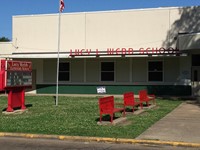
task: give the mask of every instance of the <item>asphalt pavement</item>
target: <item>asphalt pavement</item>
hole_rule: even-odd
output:
[[[94,142],[74,141],[70,141],[46,139],[29,139],[25,138],[9,137],[0,137],[0,140],[1,150],[50,150],[199,150],[198,148],[184,147],[178,147],[162,145],[158,145],[152,146],[153,145],[129,144],[121,144],[101,142]]]

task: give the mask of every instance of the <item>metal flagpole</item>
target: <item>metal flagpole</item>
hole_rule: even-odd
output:
[[[60,0],[59,1],[59,13],[58,28],[58,46],[57,61],[57,72],[56,87],[56,107],[58,104],[58,100],[59,86],[58,84],[59,80],[59,60],[60,46],[60,30],[61,16],[61,10],[60,6],[61,8],[61,4]]]

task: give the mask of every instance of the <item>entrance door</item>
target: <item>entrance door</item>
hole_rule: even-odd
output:
[[[193,96],[198,96],[199,98],[200,94],[200,67],[198,66],[197,68],[196,66],[194,67],[193,65],[192,70],[192,92]]]
[[[192,92],[193,96],[195,96],[200,97],[200,54],[193,54],[192,57]]]

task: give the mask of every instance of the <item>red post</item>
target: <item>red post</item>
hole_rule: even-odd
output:
[[[20,107],[22,111],[23,110],[27,109],[26,108],[25,103],[25,90],[24,88],[20,88],[16,89],[16,88],[14,89],[10,89],[8,95],[8,106],[6,111],[9,112],[13,112],[13,108],[17,108]]]
[[[25,102],[25,90],[26,89],[22,88],[21,95],[21,109],[24,110],[26,109]]]
[[[8,106],[6,111],[9,112],[13,112],[12,103],[12,93],[13,95],[12,90],[9,90],[8,95]]]

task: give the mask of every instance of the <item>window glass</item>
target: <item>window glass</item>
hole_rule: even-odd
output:
[[[148,81],[163,81],[163,62],[161,61],[150,61],[148,64]]]
[[[59,63],[59,71],[69,71],[69,63]]]
[[[101,71],[114,71],[114,62],[102,62],[101,67]]]
[[[192,55],[192,66],[200,66],[200,55],[199,54],[197,55]]]
[[[162,71],[163,70],[162,67],[162,62],[160,61],[156,61],[158,62],[149,62],[149,71]]]
[[[70,79],[70,75],[69,77],[70,71],[70,67],[68,62],[63,63],[62,61],[60,64],[59,62],[59,81],[69,81]]]
[[[101,65],[101,81],[114,81],[114,62],[102,62]]]

